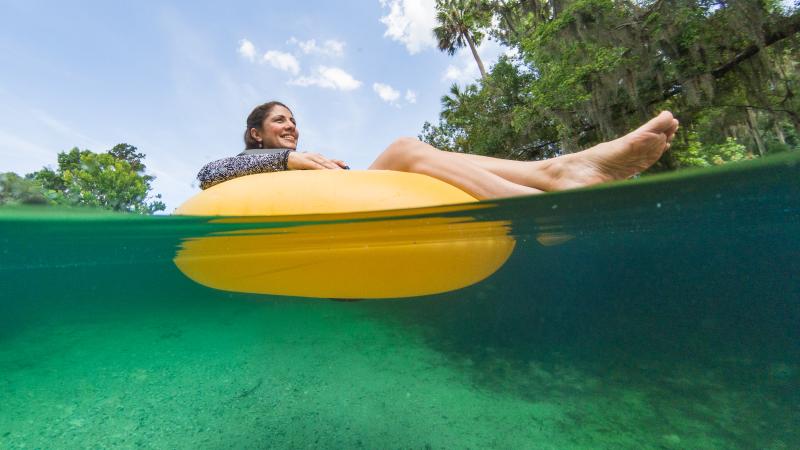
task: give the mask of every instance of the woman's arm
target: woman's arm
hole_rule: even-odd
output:
[[[253,174],[288,170],[288,158],[292,150],[287,149],[278,152],[262,154],[256,154],[242,155],[220,159],[206,164],[199,172],[197,177],[200,182],[201,189],[206,189],[222,182],[235,178]]]

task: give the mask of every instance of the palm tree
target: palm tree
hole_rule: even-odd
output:
[[[433,29],[440,50],[445,51],[450,55],[454,54],[456,50],[468,45],[476,61],[482,77],[486,78],[486,71],[476,49],[476,40],[479,41],[482,36],[475,28],[479,25],[481,11],[474,0],[437,0],[436,8],[438,26]]]
[[[453,83],[450,88],[450,93],[441,97],[442,110],[440,115],[447,120],[452,120],[453,117],[461,108],[465,107],[465,102],[479,93],[475,85],[469,85],[463,91],[457,83]]]
[[[450,94],[442,96],[441,99],[442,109],[441,116],[447,119],[456,111],[459,109],[463,102],[464,95],[457,84],[455,82],[450,89]]]

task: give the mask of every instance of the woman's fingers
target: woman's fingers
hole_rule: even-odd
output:
[[[315,155],[302,152],[291,152],[289,156],[287,167],[291,170],[317,170],[326,168],[323,165],[316,161]]]
[[[347,166],[344,162],[337,160],[331,160],[320,154],[316,153],[296,152],[290,153],[287,167],[292,170],[317,170],[326,169],[339,170]]]
[[[319,154],[311,154],[313,161],[320,165],[324,168],[329,169],[341,169],[338,164],[327,158]]]
[[[314,158],[314,162],[318,164],[320,166],[325,169],[335,169],[339,168],[337,165],[323,157],[319,157],[321,158]]]

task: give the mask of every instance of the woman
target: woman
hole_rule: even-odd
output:
[[[666,110],[636,130],[616,140],[600,144],[587,150],[542,161],[518,161],[442,151],[414,138],[400,138],[381,153],[368,169],[375,170],[393,170],[424,174],[439,179],[457,187],[479,199],[490,199],[532,194],[587,186],[608,181],[624,179],[647,169],[668,149],[678,127],[678,121]],[[257,173],[286,170],[328,169],[339,170],[348,168],[344,161],[327,158],[320,154],[295,151],[299,135],[292,112],[282,103],[273,101],[257,106],[247,118],[247,126],[244,137],[246,148],[240,155],[215,161],[204,166],[198,175],[203,189],[236,177]]]

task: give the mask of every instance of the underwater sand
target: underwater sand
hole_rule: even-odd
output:
[[[382,448],[792,448],[799,437],[791,422],[792,406],[759,390],[786,387],[790,373],[761,387],[730,385],[725,372],[673,367],[670,375],[648,367],[620,369],[600,378],[567,363],[544,364],[531,361],[521,368],[499,354],[476,362],[467,358],[449,358],[426,345],[417,333],[384,324],[349,304],[247,303],[220,309],[207,305],[180,316],[161,313],[37,327],[4,342],[0,355],[3,401],[0,431],[5,448],[145,447],[150,448],[256,448],[275,447]],[[632,371],[637,379],[652,376],[654,384],[628,383]]]

